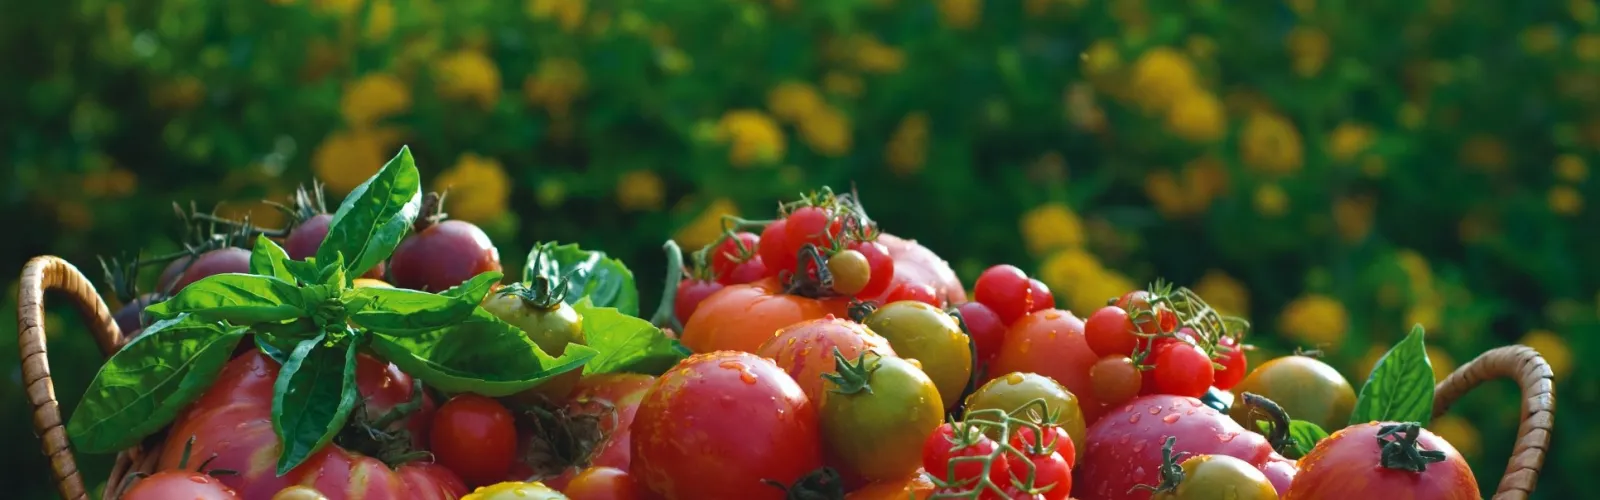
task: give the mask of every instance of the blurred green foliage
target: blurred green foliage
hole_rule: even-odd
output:
[[[302,182],[320,178],[338,196],[372,172],[401,144],[410,144],[434,189],[450,188],[451,215],[485,225],[512,269],[532,241],[561,240],[607,251],[633,265],[647,297],[660,287],[662,240],[674,236],[691,248],[712,238],[720,214],[769,215],[776,201],[819,186],[855,187],[886,230],[920,240],[950,260],[968,282],[986,265],[1008,261],[1035,270],[1080,317],[1105,298],[1159,277],[1194,287],[1220,308],[1253,319],[1256,359],[1314,346],[1358,384],[1380,352],[1417,322],[1427,327],[1434,362],[1444,371],[1496,345],[1529,342],[1556,363],[1561,417],[1538,497],[1577,497],[1587,468],[1600,462],[1600,433],[1578,417],[1600,407],[1600,371],[1576,361],[1600,344],[1600,266],[1586,260],[1600,249],[1589,166],[1600,149],[1600,13],[1592,0],[1550,2],[1088,0],[704,0],[351,0],[214,2],[82,0],[11,4],[0,29],[0,216],[12,232],[0,261],[15,271],[32,254],[61,254],[98,277],[95,255],[170,252],[179,225],[169,203],[189,200],[270,226],[285,222],[258,199],[282,199]],[[1495,486],[1517,425],[1518,399],[1507,382],[1477,390],[1435,427],[1469,456],[1487,493]],[[48,498],[47,463],[35,452],[16,358],[0,358],[0,426],[15,450],[0,459],[0,489],[25,498]],[[51,306],[55,387],[70,411],[99,358],[69,308]],[[91,482],[104,477],[106,456],[84,465]]]

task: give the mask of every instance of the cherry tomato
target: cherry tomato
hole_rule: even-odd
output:
[[[1032,426],[1020,426],[1012,433],[1010,444],[1015,448],[1022,450],[1031,457],[1041,456],[1050,451],[1059,452],[1065,460],[1068,466],[1076,466],[1076,447],[1069,432],[1060,425],[1046,423],[1040,426],[1040,432],[1036,432]],[[1044,439],[1042,444],[1038,437],[1042,432]]]
[[[863,294],[860,298],[864,300],[871,300],[881,303],[889,302],[883,297],[901,283],[918,283],[930,285],[935,289],[936,293],[945,303],[958,304],[968,301],[968,295],[960,280],[948,263],[931,250],[914,240],[907,240],[888,233],[880,233],[876,242],[884,246],[895,263],[892,282],[884,289],[883,295],[873,295]]]
[[[1118,299],[1115,305],[1130,313],[1130,318],[1142,333],[1151,334],[1174,331],[1177,326],[1177,314],[1164,306],[1156,307],[1150,302],[1154,295],[1144,290],[1136,290],[1127,293]],[[1156,321],[1151,321],[1138,317],[1140,312],[1154,312]]]
[[[1216,371],[1214,386],[1220,389],[1227,390],[1234,387],[1245,378],[1248,370],[1248,363],[1245,352],[1233,336],[1222,336],[1218,341],[1218,348],[1219,359],[1215,360],[1224,368]]]
[[[762,232],[759,238],[761,244],[757,249],[766,266],[770,276],[777,276],[779,272],[784,271],[792,272],[796,269],[798,245],[791,244],[786,235],[787,231],[787,220],[779,220],[769,224]]]
[[[1294,418],[1317,424],[1325,429],[1339,429],[1346,425],[1355,406],[1356,393],[1351,385],[1337,370],[1317,359],[1305,356],[1286,356],[1268,361],[1251,371],[1233,390],[1234,394],[1254,393],[1272,400],[1280,406]],[[1228,413],[1245,428],[1255,429],[1255,421],[1265,419],[1253,414],[1247,405],[1232,405]]]
[[[509,411],[496,400],[474,394],[462,394],[451,399],[439,408],[434,417],[431,433],[431,450],[438,463],[456,472],[470,486],[481,486],[496,483],[505,477],[515,457],[517,438],[515,423]]]
[[[1089,348],[1084,335],[1084,322],[1066,310],[1048,309],[1027,314],[1010,326],[1004,342],[989,371],[991,377],[1015,372],[1040,374],[1055,380],[1077,397],[1086,423],[1093,423],[1104,411],[1104,404],[1094,397],[1089,370],[1100,358]]]
[[[741,263],[737,264],[727,273],[718,276],[719,283],[729,285],[750,283],[762,279],[770,274],[763,258],[757,255]]]
[[[832,278],[834,291],[841,294],[851,296],[856,295],[866,288],[871,278],[871,270],[870,265],[865,256],[858,251],[846,249],[830,256],[827,261],[827,267]]]
[[[726,350],[753,352],[780,329],[801,321],[819,318],[832,314],[837,317],[847,317],[847,302],[841,298],[817,299],[783,293],[783,286],[774,278],[766,278],[749,284],[728,286],[722,291],[706,298],[686,320],[680,340],[685,347],[699,353]]]
[[[914,301],[932,305],[936,307],[942,307],[942,301],[937,297],[936,292],[931,286],[925,284],[911,283],[902,283],[889,293],[885,300],[889,302],[910,301]]]
[[[1153,380],[1159,393],[1200,398],[1210,388],[1214,380],[1214,368],[1210,359],[1200,347],[1182,343],[1171,343],[1161,347],[1154,354]]]
[[[1157,492],[1150,498],[1165,500],[1205,500],[1224,498],[1242,500],[1277,500],[1278,495],[1266,476],[1260,470],[1243,460],[1228,455],[1200,455],[1185,459],[1181,464],[1183,477],[1171,492]]]
[[[991,482],[1001,485],[1009,484],[1008,477],[1010,467],[1007,453],[996,453],[999,446],[975,426],[960,424],[944,423],[927,439],[922,452],[923,468],[931,476],[945,484],[969,484],[984,476],[984,462],[990,462],[988,477]],[[984,457],[983,460],[954,460],[962,457]]]
[[[639,493],[640,486],[636,482],[626,471],[610,467],[591,467],[576,475],[568,484],[562,493],[570,500],[632,500],[642,497]]]
[[[1052,425],[1062,429],[1072,438],[1074,455],[1086,435],[1085,423],[1078,398],[1053,379],[1034,373],[1013,373],[990,380],[967,397],[965,405],[968,414],[983,410],[1001,410],[1012,414],[1035,400],[1043,400],[1046,405],[1042,414],[1056,418],[1051,421],[1038,423]],[[996,434],[991,434],[991,438],[998,438]]]
[[[389,273],[393,284],[401,288],[433,292],[439,292],[460,284],[484,272],[502,270],[498,250],[481,228],[471,223],[457,220],[446,220],[426,227],[406,237],[395,249],[389,261]]]
[[[1343,428],[1321,441],[1300,461],[1301,471],[1294,479],[1284,498],[1288,500],[1335,498],[1394,498],[1398,495],[1418,500],[1480,499],[1479,487],[1468,464],[1453,446],[1433,433],[1412,424],[1404,426],[1391,422],[1371,422]],[[1408,463],[1399,459],[1394,467],[1384,466],[1383,461],[1392,455],[1384,449],[1403,450],[1402,437],[1415,437],[1415,449],[1442,453],[1442,461],[1427,463]],[[1419,466],[1421,471],[1402,468],[1406,465]],[[1395,453],[1406,457],[1410,453]]]
[[[240,498],[234,490],[225,485],[216,478],[204,473],[184,470],[167,470],[140,479],[119,498],[123,500],[169,500],[173,499],[214,500],[232,500]]]
[[[992,309],[982,303],[974,301],[961,304],[957,307],[960,314],[975,347],[979,361],[985,365],[989,364],[998,353],[1006,335],[1006,326]]]
[[[936,307],[921,302],[899,301],[886,304],[864,318],[861,323],[886,338],[897,354],[903,358],[916,360],[938,388],[941,400],[947,408],[955,405],[970,381],[972,366],[972,349],[969,338],[962,332],[954,317]]]
[[[1014,464],[1010,467],[1010,471],[1016,481],[1032,485],[1035,491],[1043,490],[1042,497],[1049,500],[1063,500],[1068,498],[1072,485],[1071,467],[1061,452],[1052,452],[1036,455],[1029,454],[1026,459],[1033,464],[1033,476],[1030,484],[1029,479],[1029,471],[1026,465]],[[1009,460],[1019,460],[1014,456],[1010,456]]]
[[[679,282],[674,299],[674,314],[680,323],[686,323],[704,300],[726,287],[722,283],[692,278],[687,278]]]
[[[605,437],[603,443],[597,446],[598,451],[591,457],[590,467],[609,467],[627,470],[631,463],[631,437],[630,426],[644,397],[655,381],[655,377],[643,374],[623,373],[610,373],[582,377],[566,406],[570,413],[600,416],[600,430]]]
[[[867,261],[870,271],[870,278],[867,283],[856,295],[857,297],[868,298],[877,296],[888,290],[896,275],[896,264],[894,258],[889,255],[887,247],[875,241],[854,241],[847,247],[862,254]]]
[[[735,233],[733,237],[722,240],[709,254],[709,264],[712,270],[718,277],[718,281],[722,282],[722,277],[729,275],[737,265],[759,256],[759,236],[749,232]]]
[[[185,257],[172,261],[163,271],[158,281],[158,291],[175,294],[195,282],[212,275],[231,273],[248,273],[251,251],[235,247],[226,247],[202,253],[190,266],[190,258]]]
[[[1090,315],[1084,326],[1085,339],[1097,356],[1130,355],[1134,353],[1141,339],[1134,332],[1134,326],[1125,310],[1112,304],[1100,308]]]
[[[1032,312],[1056,307],[1055,299],[1052,292],[1047,285],[1036,279],[1029,279],[1029,292],[1031,299],[1031,306],[1028,312]]]
[[[889,340],[861,324],[841,319],[829,315],[823,318],[803,321],[785,327],[755,350],[756,354],[772,360],[792,377],[811,400],[821,402],[824,395],[824,374],[835,372],[835,359],[833,353],[836,348],[848,359],[853,360],[870,350],[884,356],[895,356],[896,352],[891,346]]]
[[[1094,398],[1108,405],[1120,405],[1139,395],[1142,383],[1142,375],[1130,358],[1120,355],[1102,357],[1090,369]]]
[[[829,241],[839,236],[839,229],[837,225],[831,224],[833,217],[823,208],[811,206],[797,208],[785,218],[787,225],[785,229],[785,241],[797,251],[806,244],[811,244],[820,248],[828,248]]]
[[[1140,397],[1111,411],[1088,429],[1087,447],[1074,472],[1074,496],[1080,500],[1147,499],[1151,494],[1144,490],[1129,491],[1139,484],[1155,486],[1160,482],[1160,467],[1163,462],[1162,445],[1168,436],[1175,437],[1174,452],[1191,455],[1226,455],[1244,460],[1268,475],[1293,476],[1293,467],[1277,469],[1288,460],[1274,452],[1264,436],[1244,428],[1220,412],[1194,398],[1171,395],[1152,395]]]
[[[1034,310],[1029,280],[1026,274],[1015,266],[1007,265],[997,265],[987,269],[980,274],[974,286],[974,298],[994,310],[1005,324],[1010,325],[1024,314]]]

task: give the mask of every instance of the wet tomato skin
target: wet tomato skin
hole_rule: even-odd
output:
[[[792,377],[812,401],[821,403],[825,385],[822,375],[835,371],[835,359],[833,353],[836,348],[848,359],[853,361],[869,350],[883,356],[897,356],[896,351],[890,345],[889,341],[861,324],[830,316],[799,322],[779,330],[775,336],[762,344],[754,353],[772,360]]]
[[[1014,372],[1041,374],[1055,380],[1077,397],[1085,422],[1093,424],[1105,410],[1104,405],[1095,398],[1090,371],[1099,358],[1089,347],[1084,335],[1084,322],[1070,312],[1058,309],[1047,309],[1026,314],[1010,326],[1000,350],[988,372],[991,377]]]
[[[914,240],[907,240],[888,233],[880,233],[876,242],[883,246],[895,263],[892,281],[887,284],[880,295],[873,297],[863,294],[860,298],[864,300],[871,300],[881,303],[887,303],[886,296],[903,283],[917,283],[932,286],[940,300],[947,304],[959,304],[967,301],[967,293],[954,271],[948,263],[932,251]]]
[[[482,486],[492,484],[503,478],[510,469],[516,452],[516,430],[511,413],[503,406],[493,399],[473,394],[462,394],[449,400],[436,412],[431,430],[431,450],[437,462],[456,472],[470,486]]]
[[[674,314],[680,323],[687,322],[693,313],[706,298],[725,288],[724,284],[714,281],[710,281],[692,278],[688,278],[679,282],[674,299]]]
[[[788,484],[823,465],[823,454],[817,409],[797,384],[770,360],[747,352],[720,351],[690,356],[659,377],[644,398],[631,425],[632,455],[630,474],[653,491],[668,498],[721,498],[782,499],[784,491],[768,486],[763,479]]]
[[[158,291],[165,292],[170,289],[170,293],[175,294],[195,282],[215,274],[240,273],[248,273],[251,251],[242,248],[228,247],[209,251],[202,254],[186,268],[189,258],[181,258],[170,263],[164,270],[158,282]]]
[[[838,317],[846,317],[847,302],[841,299],[815,299],[782,293],[783,288],[774,277],[747,284],[729,286],[702,301],[691,316],[687,319],[680,339],[685,346],[698,353],[726,350],[754,352],[780,329],[801,321],[819,318],[832,314]]]
[[[1151,497],[1156,500],[1205,500],[1223,498],[1234,500],[1278,500],[1278,495],[1272,485],[1260,470],[1242,460],[1226,455],[1201,455],[1184,459],[1180,465],[1185,475],[1174,491],[1158,493]]]
[[[631,462],[631,435],[630,428],[641,402],[657,378],[649,375],[628,373],[613,373],[587,376],[580,380],[565,407],[573,414],[598,415],[601,429],[606,437],[591,459],[590,467],[609,467],[627,471]]]
[[[570,500],[634,500],[640,498],[638,483],[625,470],[609,467],[591,467],[577,474],[562,492]]]
[[[1301,473],[1296,476],[1284,498],[1288,500],[1307,500],[1329,498],[1396,498],[1401,495],[1416,500],[1463,500],[1480,498],[1480,490],[1473,473],[1458,451],[1448,442],[1425,429],[1418,429],[1417,445],[1419,449],[1444,452],[1445,461],[1426,464],[1425,470],[1419,473],[1401,469],[1389,469],[1380,464],[1382,452],[1377,438],[1381,428],[1394,422],[1371,422],[1350,426],[1335,432],[1319,443],[1300,461]]]
[[[173,499],[194,500],[234,500],[240,498],[236,492],[214,477],[198,472],[179,470],[167,470],[140,479],[119,498],[123,500],[169,500]]]
[[[502,271],[498,250],[481,228],[468,222],[453,220],[445,220],[406,237],[394,251],[389,262],[390,281],[397,287],[431,292],[439,292],[460,284],[483,272]]]
[[[1270,469],[1286,459],[1272,450],[1265,437],[1258,433],[1246,430],[1226,415],[1193,398],[1171,395],[1141,396],[1125,405],[1111,410],[1088,429],[1087,447],[1075,471],[1074,497],[1084,500],[1120,499],[1143,500],[1151,497],[1146,490],[1127,492],[1137,484],[1158,485],[1163,441],[1169,436],[1176,437],[1174,451],[1194,455],[1225,455],[1240,459],[1259,469]],[[1276,474],[1293,473],[1279,469]]]

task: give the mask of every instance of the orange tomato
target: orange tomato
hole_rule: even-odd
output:
[[[936,487],[920,468],[914,475],[904,479],[875,481],[846,495],[846,500],[924,500],[931,496]]]
[[[1057,309],[1045,309],[1022,316],[1009,328],[998,355],[987,373],[1001,375],[1014,372],[1035,373],[1049,377],[1066,387],[1077,398],[1086,423],[1092,425],[1105,410],[1104,405],[1095,399],[1089,370],[1099,359],[1088,346],[1084,336],[1084,322],[1068,311]]]
[[[847,317],[847,302],[842,299],[816,299],[783,293],[783,286],[774,278],[767,278],[752,283],[729,286],[705,299],[689,319],[680,338],[683,344],[696,353],[730,350],[755,353],[765,341],[771,338],[781,329],[802,321],[824,317],[830,314],[840,317]]]
[[[823,374],[835,372],[836,362],[834,355],[835,347],[847,358],[853,362],[863,353],[870,350],[882,356],[896,356],[888,341],[861,324],[831,316],[799,322],[779,330],[775,336],[765,342],[757,349],[756,354],[771,359],[797,381],[806,395],[814,401],[821,401],[823,393]]]

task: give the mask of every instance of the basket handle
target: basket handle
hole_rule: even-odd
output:
[[[1456,400],[1485,381],[1497,378],[1510,378],[1518,384],[1522,393],[1521,418],[1517,439],[1505,473],[1494,496],[1494,500],[1526,500],[1535,487],[1547,451],[1553,424],[1555,400],[1553,386],[1553,373],[1547,362],[1532,348],[1520,345],[1513,345],[1489,350],[1470,362],[1461,366],[1437,385],[1433,413],[1435,417],[1443,415]]]
[[[57,489],[63,498],[71,500],[87,499],[88,495],[70,447],[50,374],[43,318],[44,294],[50,290],[65,292],[86,321],[102,352],[108,356],[116,351],[123,339],[108,307],[89,280],[77,269],[65,260],[52,256],[40,256],[30,260],[24,267],[19,288],[18,327],[22,366],[22,380],[33,409],[34,429],[41,438],[44,454],[49,457],[54,474]]]

